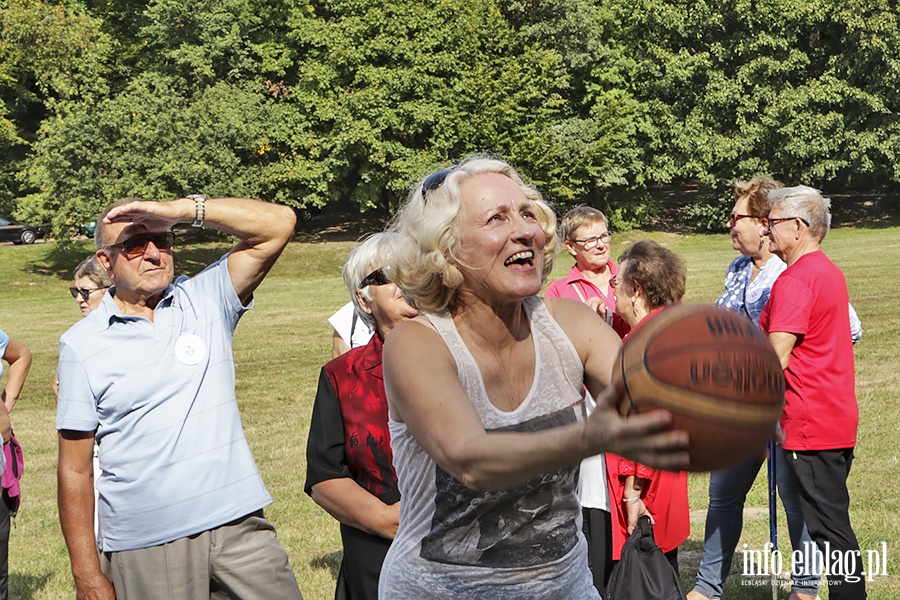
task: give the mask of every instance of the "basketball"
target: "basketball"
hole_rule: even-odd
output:
[[[690,471],[712,471],[735,465],[755,456],[764,456],[766,442],[774,437],[784,402],[784,378],[780,361],[764,333],[748,319],[736,313],[717,307],[705,305],[681,304],[667,308],[640,325],[626,340],[620,353],[615,375],[623,380],[625,393],[619,407],[620,414],[627,415],[663,408],[673,414],[674,428],[686,431],[690,437]]]

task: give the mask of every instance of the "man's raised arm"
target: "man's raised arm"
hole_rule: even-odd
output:
[[[222,231],[237,237],[240,241],[231,251],[228,261],[228,269],[235,289],[242,302],[246,303],[275,262],[293,234],[296,218],[292,210],[287,206],[247,199],[231,198],[212,198],[194,197],[165,202],[137,201],[113,207],[104,219],[105,223],[122,222],[131,222],[153,231],[165,230],[177,223],[189,223]]]

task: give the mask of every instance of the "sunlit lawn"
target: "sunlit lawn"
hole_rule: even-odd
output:
[[[319,368],[330,355],[330,330],[325,319],[347,299],[339,269],[352,243],[325,242],[316,244],[292,243],[256,295],[256,307],[245,316],[237,330],[235,348],[239,398],[246,432],[275,503],[267,511],[287,549],[305,597],[311,600],[331,599],[340,546],[337,524],[303,493],[306,436]],[[54,400],[49,386],[56,364],[59,337],[80,315],[67,290],[72,267],[92,249],[85,244],[63,250],[50,242],[29,246],[0,245],[0,328],[29,345],[36,358],[22,400],[13,413],[14,428],[24,447],[26,459],[22,508],[10,541],[11,598],[24,599],[53,599],[74,597],[65,548],[57,520],[55,484],[56,444]],[[896,379],[900,342],[900,240],[899,228],[834,230],[826,240],[825,249],[846,273],[853,303],[863,321],[864,337],[856,347],[858,396],[861,408],[859,444],[850,482],[854,525],[863,549],[880,549],[882,540],[887,543],[889,577],[879,576],[870,584],[870,598],[900,598],[899,562],[894,554],[900,550],[900,510],[898,444],[893,435],[900,418]],[[648,237],[662,241],[683,255],[689,267],[688,300],[710,302],[720,293],[725,267],[735,255],[725,235],[684,236],[631,232],[617,235],[615,251],[631,241]],[[699,474],[690,476],[692,534],[680,552],[684,587],[690,590],[702,540],[707,477]],[[761,550],[768,537],[764,471],[757,481],[748,500],[742,544]],[[176,250],[177,271],[193,273],[228,249],[224,244],[199,244]],[[771,599],[771,590],[743,585],[739,552],[725,597],[740,599]],[[566,256],[559,258],[553,277],[561,276],[572,264]],[[778,526],[784,551],[789,545],[783,518]]]

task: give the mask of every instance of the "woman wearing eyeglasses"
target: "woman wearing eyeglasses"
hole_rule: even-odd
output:
[[[612,234],[609,230],[607,217],[598,209],[587,206],[578,206],[568,211],[562,219],[561,228],[567,252],[575,259],[575,263],[566,276],[551,283],[544,294],[548,298],[567,298],[587,304],[623,338],[631,328],[616,312],[616,301],[614,291],[615,280],[619,267],[611,258],[611,244]],[[604,598],[612,564],[612,524],[606,480],[607,476],[604,455],[599,455],[583,460],[579,476],[579,494],[583,510],[583,526],[588,545],[589,563],[596,587]],[[592,408],[592,400],[588,395],[587,404]]]
[[[579,206],[567,212],[562,221],[562,231],[566,250],[575,259],[575,263],[566,276],[551,283],[546,290],[545,296],[549,298],[567,298],[580,301],[592,307],[622,338],[631,328],[616,314],[613,283],[619,268],[611,258],[611,246],[612,234],[609,230],[608,218],[599,210],[588,206]]]
[[[395,247],[395,236],[379,232],[352,251],[343,269],[343,276],[359,318],[376,331],[367,345],[351,349],[323,367],[314,405],[307,447],[307,475],[305,489],[314,501],[339,521],[343,546],[343,557],[335,594],[336,599],[377,599],[378,579],[384,557],[397,530],[400,512],[400,495],[393,466],[381,361],[383,342],[397,324],[419,314],[405,300],[388,276],[385,267]]]
[[[610,385],[620,339],[589,307],[567,299],[537,297],[557,255],[556,218],[539,193],[504,161],[474,156],[455,167],[434,172],[413,189],[391,228],[399,235],[390,276],[423,314],[399,325],[385,344],[384,361],[392,450],[402,496],[400,526],[382,569],[378,597],[393,600],[491,599],[598,600],[589,567],[576,484],[580,460],[609,449],[664,468],[678,468],[686,463],[686,434],[671,430],[671,415],[662,411],[623,419],[613,407],[623,388]],[[586,416],[585,387],[598,399],[598,409]]]
[[[99,306],[107,289],[112,286],[112,280],[93,255],[78,263],[73,273],[74,286],[69,288],[70,293],[77,303],[81,312],[82,317],[86,317],[93,310]],[[52,384],[54,395],[58,395],[58,383],[54,377]]]
[[[749,180],[736,182],[734,188],[735,202],[727,223],[733,249],[741,253],[729,266],[726,272],[724,291],[716,301],[716,305],[742,314],[758,325],[764,307],[768,301],[774,281],[786,270],[786,263],[773,253],[765,233],[770,225],[768,199],[770,191],[781,188],[783,184],[768,177],[757,177]],[[728,469],[711,473],[709,488],[709,504],[706,520],[703,553],[696,577],[696,585],[688,594],[689,600],[701,600],[721,597],[731,567],[733,555],[742,531],[744,501],[763,463],[763,456]],[[789,470],[782,449],[778,444],[775,451],[777,488],[785,510],[792,547],[800,560],[793,565],[791,600],[811,600],[816,598],[819,581],[815,566],[804,559],[811,555],[812,542],[802,515],[796,481]],[[851,334],[854,344],[863,332],[859,320],[850,305]]]
[[[81,312],[82,317],[86,317],[93,310],[99,306],[107,289],[112,286],[112,281],[93,255],[78,263],[73,273],[74,286],[69,288],[70,293],[77,303]],[[55,397],[58,396],[58,382],[54,376],[51,386]]]
[[[70,292],[78,304],[81,311],[82,317],[86,317],[89,313],[99,305],[107,289],[112,286],[112,281],[104,269],[100,266],[95,257],[91,256],[77,265],[74,271],[74,287],[70,287]]]

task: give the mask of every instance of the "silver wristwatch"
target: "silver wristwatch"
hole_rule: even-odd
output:
[[[189,199],[193,199],[195,202],[195,218],[191,226],[198,228],[203,226],[205,217],[205,204],[207,197],[204,195],[196,194],[186,196]]]

